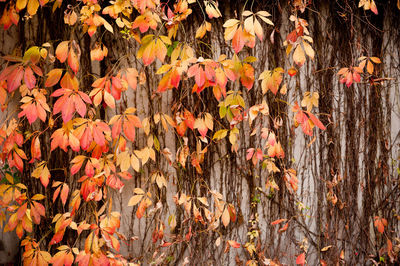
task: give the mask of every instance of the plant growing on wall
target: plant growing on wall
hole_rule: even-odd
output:
[[[292,124],[295,134],[304,134],[314,138],[308,145],[314,143],[316,132],[327,130],[318,113],[319,95],[318,91],[308,91],[298,101],[287,102],[285,97],[293,89],[287,83],[301,74],[302,65],[314,63],[313,39],[303,14],[311,1],[293,0],[287,22],[292,28],[280,48],[285,50],[290,67],[278,66],[260,70],[257,77],[253,63],[260,59],[248,53],[261,42],[274,42],[274,18],[268,11],[256,9],[251,1],[246,2],[237,17],[224,17],[216,1],[193,1],[125,0],[107,1],[17,0],[6,1],[0,21],[5,30],[21,23],[21,19],[32,19],[44,8],[63,13],[64,27],[90,36],[90,47],[81,47],[76,38],[45,41],[3,57],[4,65],[0,74],[0,105],[4,113],[0,127],[0,138],[3,180],[0,189],[1,221],[4,231],[15,231],[21,240],[22,256],[25,265],[110,265],[123,265],[129,263],[167,263],[174,248],[179,245],[188,245],[195,235],[219,234],[214,246],[224,246],[225,250],[244,248],[247,252],[246,265],[280,262],[258,255],[257,242],[259,232],[257,217],[241,222],[250,223],[247,241],[225,238],[224,231],[238,223],[237,203],[228,201],[216,187],[209,187],[204,180],[205,156],[215,147],[226,145],[231,153],[238,155],[240,150],[245,150],[249,167],[263,168],[268,176],[265,188],[259,189],[266,194],[282,189],[295,196],[299,182],[295,167],[286,156],[280,129],[283,123]],[[120,254],[121,246],[138,240],[128,238],[119,232],[121,214],[114,209],[111,194],[121,192],[128,181],[137,178],[145,180],[131,191],[131,197],[124,205],[135,208],[136,219],[152,219],[151,241],[155,251],[139,258],[127,258]],[[142,67],[121,64],[123,56],[102,74],[82,69],[83,56],[100,64],[107,59],[110,48],[102,41],[106,35],[118,35],[139,46],[136,55],[128,55]],[[175,98],[168,113],[150,109],[150,115],[144,116],[142,111],[132,104],[125,105],[127,95],[132,91],[145,89],[141,86],[150,80],[152,100],[170,91],[179,91],[180,98]],[[344,67],[337,71],[339,81],[349,87],[372,74],[381,60],[374,56],[360,56],[358,65]],[[165,191],[190,174],[196,180],[192,190],[178,189],[172,200],[185,219],[177,221],[177,213],[165,208],[162,203]],[[211,41],[206,35],[217,27],[221,27],[229,52],[225,54],[213,50]],[[192,37],[184,28],[194,9],[202,11],[203,21]],[[179,144],[175,153],[159,142],[160,136],[172,131]],[[246,146],[239,137],[246,126],[260,141],[258,146]],[[282,218],[271,223],[283,234],[295,220],[295,216]],[[307,243],[301,243],[295,263],[305,265],[307,256]],[[388,225],[385,218],[376,215],[374,225],[383,236]],[[360,1],[359,6],[378,14],[374,1]],[[167,163],[183,176],[171,176],[158,166]],[[247,93],[253,90],[259,91],[253,105],[246,104]],[[205,101],[205,95],[210,92],[218,107],[212,110]],[[270,105],[270,101],[286,105],[288,113],[276,115],[277,104]],[[334,204],[338,201],[332,189],[327,200]],[[260,198],[254,195],[252,208],[260,204]],[[394,256],[389,236],[387,254]],[[168,212],[168,220],[159,219],[160,212]],[[195,186],[201,187],[202,195],[194,194]],[[154,68],[155,76],[149,76],[148,71]],[[277,179],[282,180],[283,187],[277,186]],[[89,86],[85,85],[88,75],[91,81]],[[266,30],[273,31],[268,40]],[[138,143],[139,137],[146,140]]]

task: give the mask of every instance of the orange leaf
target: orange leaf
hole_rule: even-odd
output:
[[[63,70],[61,69],[52,69],[47,75],[48,77],[45,83],[45,87],[51,87],[57,84],[59,81],[61,77]]]
[[[280,222],[284,222],[288,220],[286,219],[279,219],[277,220],[276,220],[272,222],[271,221],[271,225],[276,225],[282,223]]]
[[[288,228],[289,223],[290,222],[286,223],[283,227],[278,230],[279,233],[285,232]]]
[[[230,246],[234,248],[239,248],[240,247],[240,243],[237,242],[233,240],[228,240],[227,242],[229,245]]]
[[[79,69],[79,59],[77,55],[73,50],[74,49],[70,49],[69,51],[68,58],[68,64],[74,72],[76,74]]]
[[[57,47],[55,53],[58,60],[62,63],[67,59],[68,55],[68,49],[69,41],[62,41]]]

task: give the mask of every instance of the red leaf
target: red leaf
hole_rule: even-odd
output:
[[[31,89],[35,87],[36,83],[36,79],[31,68],[29,66],[25,68],[24,79],[25,83],[29,89]]]
[[[191,112],[189,112],[189,111],[185,109],[184,113],[185,123],[187,126],[188,127],[193,130],[195,122],[195,119]]]
[[[315,125],[322,130],[326,130],[326,128],[319,119],[310,112],[307,112],[307,113],[309,116],[314,125]]]
[[[304,265],[305,263],[305,253],[303,253],[299,255],[296,259],[296,264]]]

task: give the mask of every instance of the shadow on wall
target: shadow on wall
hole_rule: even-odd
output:
[[[19,240],[15,232],[1,232],[0,243],[0,265],[15,265],[14,263],[18,261],[17,257],[19,246]]]

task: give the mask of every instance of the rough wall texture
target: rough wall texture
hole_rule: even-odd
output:
[[[251,91],[241,87],[247,106],[260,103],[263,97],[267,100],[272,114],[283,118],[285,124],[278,133],[283,142],[286,153],[286,165],[298,169],[299,189],[296,195],[291,195],[286,189],[281,174],[274,177],[281,189],[272,195],[265,191],[267,172],[260,167],[255,168],[245,159],[247,147],[262,146],[259,136],[250,136],[250,127],[243,125],[240,135],[241,145],[237,154],[231,152],[229,143],[207,153],[203,166],[204,172],[200,177],[192,167],[185,171],[169,166],[165,160],[151,162],[144,171],[127,183],[121,193],[115,192],[113,196],[114,208],[122,213],[121,230],[128,238],[138,236],[138,240],[122,246],[122,253],[129,257],[148,257],[154,254],[150,236],[158,219],[166,223],[170,213],[176,213],[180,222],[184,214],[174,203],[172,198],[179,188],[188,194],[210,197],[204,190],[205,185],[222,193],[225,199],[237,207],[239,219],[233,226],[221,230],[224,239],[234,239],[241,243],[246,243],[251,219],[258,219],[256,226],[260,229],[259,248],[269,258],[278,258],[281,262],[292,264],[299,252],[299,244],[306,238],[310,247],[307,257],[308,262],[313,266],[322,258],[330,262],[337,262],[341,250],[345,250],[345,260],[350,265],[366,263],[370,255],[377,256],[386,239],[375,235],[372,217],[379,215],[389,219],[389,236],[398,237],[399,223],[396,215],[399,210],[399,183],[400,105],[399,101],[400,49],[400,30],[397,26],[400,16],[394,0],[378,2],[379,15],[372,16],[344,1],[315,1],[301,16],[309,21],[310,35],[314,40],[315,61],[307,61],[296,78],[288,79],[288,94],[284,100],[288,102],[300,101],[305,91],[319,91],[319,111],[322,122],[327,126],[326,132],[318,131],[315,140],[304,136],[286,117],[292,117],[291,109],[270,94],[262,95],[259,81]],[[154,96],[160,76],[154,74],[159,64],[144,68],[135,57],[137,46],[134,41],[127,41],[118,35],[104,34],[103,42],[109,49],[110,57],[100,64],[91,65],[87,52],[91,42],[87,35],[79,35],[76,31],[62,30],[62,14],[58,12],[51,16],[49,10],[43,10],[37,17],[7,31],[0,30],[1,54],[8,54],[16,47],[23,50],[31,45],[73,38],[79,41],[82,49],[82,68],[100,75],[118,59],[122,64],[145,70],[147,81],[118,102],[122,109],[128,106],[135,106],[141,119],[156,111],[173,115],[171,110],[178,100],[191,91],[192,84],[187,80],[182,83],[181,88]],[[293,27],[289,20],[290,10],[285,1],[254,1],[253,10],[269,10],[276,25],[273,44],[268,37],[247,53],[260,59],[254,64],[257,77],[264,70],[280,66],[288,68],[291,64],[286,57],[282,42]],[[243,261],[248,256],[244,249],[232,249],[228,254],[223,254],[224,246],[217,248],[214,243],[219,234],[197,234],[189,245],[183,244],[171,250],[172,263],[182,262],[187,255],[192,265],[234,265],[237,253]],[[142,186],[153,169],[160,169],[168,179],[168,189],[158,193],[164,208],[162,213],[156,211],[152,218],[138,220],[135,216],[136,208],[126,206],[134,188]],[[382,77],[391,78],[376,86],[366,82],[346,87],[338,82],[337,69],[354,64],[355,59],[364,54],[381,57],[383,63],[379,68]],[[219,1],[224,20],[215,20],[209,39],[210,46],[198,45],[198,56],[217,58],[222,52],[232,56],[232,51],[223,38],[222,25],[225,20],[241,13],[244,2]],[[202,93],[204,103],[195,94],[184,98],[183,106],[197,106],[199,112],[206,111],[218,116],[218,104],[209,89]],[[196,9],[185,29],[186,35],[180,34],[177,38],[194,40],[195,31],[203,19],[200,11]],[[163,133],[159,129],[161,147],[168,147],[173,155],[181,145],[173,130]],[[270,222],[280,218],[293,218],[288,231],[280,235]],[[337,196],[338,202],[334,206],[326,200],[329,190]],[[139,148],[145,146],[146,138],[141,132],[134,146]],[[333,245],[327,252],[320,252],[321,247]],[[89,77],[84,85],[89,88],[92,82]],[[271,34],[273,28],[266,28],[266,37]],[[264,120],[263,124],[268,125],[271,121]],[[59,156],[54,151],[50,156]],[[331,184],[341,179],[336,186]],[[68,162],[69,158],[60,158]]]

